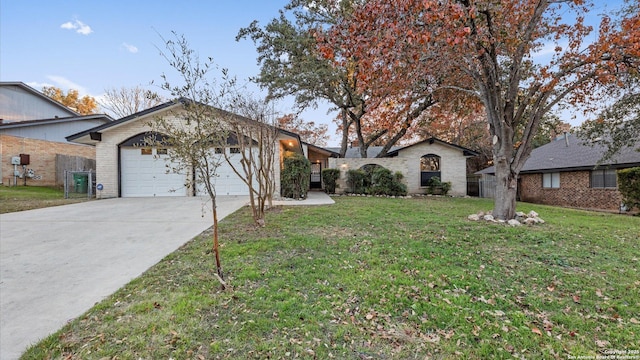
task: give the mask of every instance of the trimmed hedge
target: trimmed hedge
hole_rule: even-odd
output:
[[[307,193],[310,185],[311,163],[305,156],[295,153],[286,153],[283,163],[283,169],[281,173],[281,186],[282,196],[287,198],[298,199],[306,198]]]
[[[322,169],[322,177],[324,184],[326,192],[331,194],[335,194],[336,187],[338,186],[337,181],[340,176],[340,169],[335,169],[330,168],[328,169]]]
[[[640,208],[640,167],[634,167],[617,171],[618,179],[618,188],[623,196],[625,205],[630,209],[634,207]]]

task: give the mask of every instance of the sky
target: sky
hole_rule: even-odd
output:
[[[147,86],[151,81],[160,82],[162,73],[175,74],[158,50],[164,48],[162,37],[169,39],[172,31],[185,36],[191,46],[203,59],[210,56],[221,68],[225,68],[241,82],[247,83],[249,77],[257,75],[259,71],[254,43],[247,39],[236,42],[235,38],[239,30],[257,19],[263,26],[277,15],[289,0],[185,0],[174,2],[138,0],[84,1],[0,0],[0,81],[20,81],[40,91],[43,86],[55,86],[63,90],[76,89],[82,95],[88,95],[98,98],[107,89],[126,87]],[[331,120],[336,114],[327,114],[330,105],[320,104],[319,109],[311,109],[301,114],[304,120],[330,124],[330,133],[336,140],[330,141],[329,145],[338,145]],[[276,105],[276,110],[284,114],[293,112],[294,99],[286,99]],[[251,92],[264,95],[254,84],[248,84]],[[154,84],[150,89],[160,91]]]
[[[186,37],[192,49],[196,50],[201,58],[212,57],[216,63],[242,82],[247,82],[249,77],[257,75],[259,71],[255,46],[251,40],[234,41],[238,31],[257,19],[262,26],[278,15],[278,11],[287,4],[289,0],[185,0],[173,2],[140,0],[84,1],[0,0],[0,81],[21,81],[40,91],[43,86],[54,86],[66,91],[76,89],[82,95],[89,95],[99,99],[106,89],[126,87],[147,86],[153,81],[160,82],[162,73],[175,74],[160,53],[164,46],[163,38],[171,38],[173,31]],[[332,120],[337,114],[327,112],[330,106],[322,102],[318,108],[301,113],[303,120],[329,124],[331,138],[329,146],[339,146]],[[621,0],[595,0],[594,16],[612,5],[619,4]],[[281,114],[293,113],[294,99],[285,99],[275,106]],[[571,113],[563,113],[561,119],[578,126],[583,118],[572,118]],[[264,95],[255,85],[249,84],[250,90],[257,95]]]

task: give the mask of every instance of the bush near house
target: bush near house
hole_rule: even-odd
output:
[[[347,183],[350,187],[351,193],[358,194],[383,195],[396,196],[404,196],[408,193],[406,185],[402,183],[403,175],[399,172],[393,173],[388,169],[381,166],[371,166],[356,170],[349,170],[347,173]]]
[[[310,180],[311,168],[310,161],[303,155],[295,153],[286,153],[283,161],[284,165],[281,175],[281,186],[282,196],[288,198],[299,199],[306,198],[307,193],[310,185]]]
[[[368,192],[373,195],[407,196],[407,186],[401,182],[403,177],[403,173],[397,172],[394,174],[388,169],[381,167],[374,169],[371,180],[372,184]]]
[[[624,169],[618,171],[618,187],[624,198],[625,205],[629,208],[638,207],[640,208],[640,167],[636,167],[632,168]]]
[[[347,183],[350,189],[350,193],[360,194],[364,194],[368,191],[365,190],[370,186],[370,178],[365,171],[358,169],[356,170],[351,170],[347,171]]]
[[[435,176],[428,180],[427,185],[427,193],[433,195],[447,195],[450,190],[452,186],[451,182],[442,182],[440,178]]]
[[[337,181],[340,175],[340,169],[322,169],[322,177],[326,192],[334,195],[337,185],[338,187]]]

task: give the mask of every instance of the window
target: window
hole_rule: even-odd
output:
[[[554,173],[544,173],[543,176],[543,188],[559,188],[560,186],[560,175],[559,171]]]
[[[236,154],[240,153],[240,148],[236,147],[231,147],[230,149],[230,153],[232,154]]]
[[[224,149],[220,147],[216,147],[215,149],[215,153],[218,154],[222,154],[224,153]]]
[[[437,155],[433,154],[428,154],[421,157],[420,163],[421,177],[421,186],[428,186],[429,180],[433,177],[441,177],[441,173],[440,169],[441,163],[441,157]]]
[[[159,148],[161,149],[157,149],[157,155],[167,155],[168,153],[168,149],[164,148]]]
[[[617,188],[617,175],[616,170],[610,169],[605,170],[595,170],[591,171],[591,188]]]
[[[141,148],[141,155],[152,155],[152,149],[150,148]]]

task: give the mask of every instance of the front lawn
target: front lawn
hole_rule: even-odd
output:
[[[48,207],[75,203],[83,201],[87,201],[86,197],[78,199],[65,199],[63,190],[56,189],[48,187],[30,186],[18,186],[14,187],[4,186],[0,186],[0,214]]]
[[[513,227],[467,221],[467,215],[493,207],[489,200],[437,198],[401,199],[340,197],[333,206],[276,208],[268,213],[267,228],[254,230],[247,208],[221,222],[222,260],[232,291],[219,291],[209,233],[198,237],[55,334],[28,350],[23,359],[218,359],[314,358],[321,359],[482,359],[495,358],[560,359],[618,351],[639,351],[640,327],[640,218],[571,210],[519,203],[519,211],[537,210],[548,223],[534,227]]]

